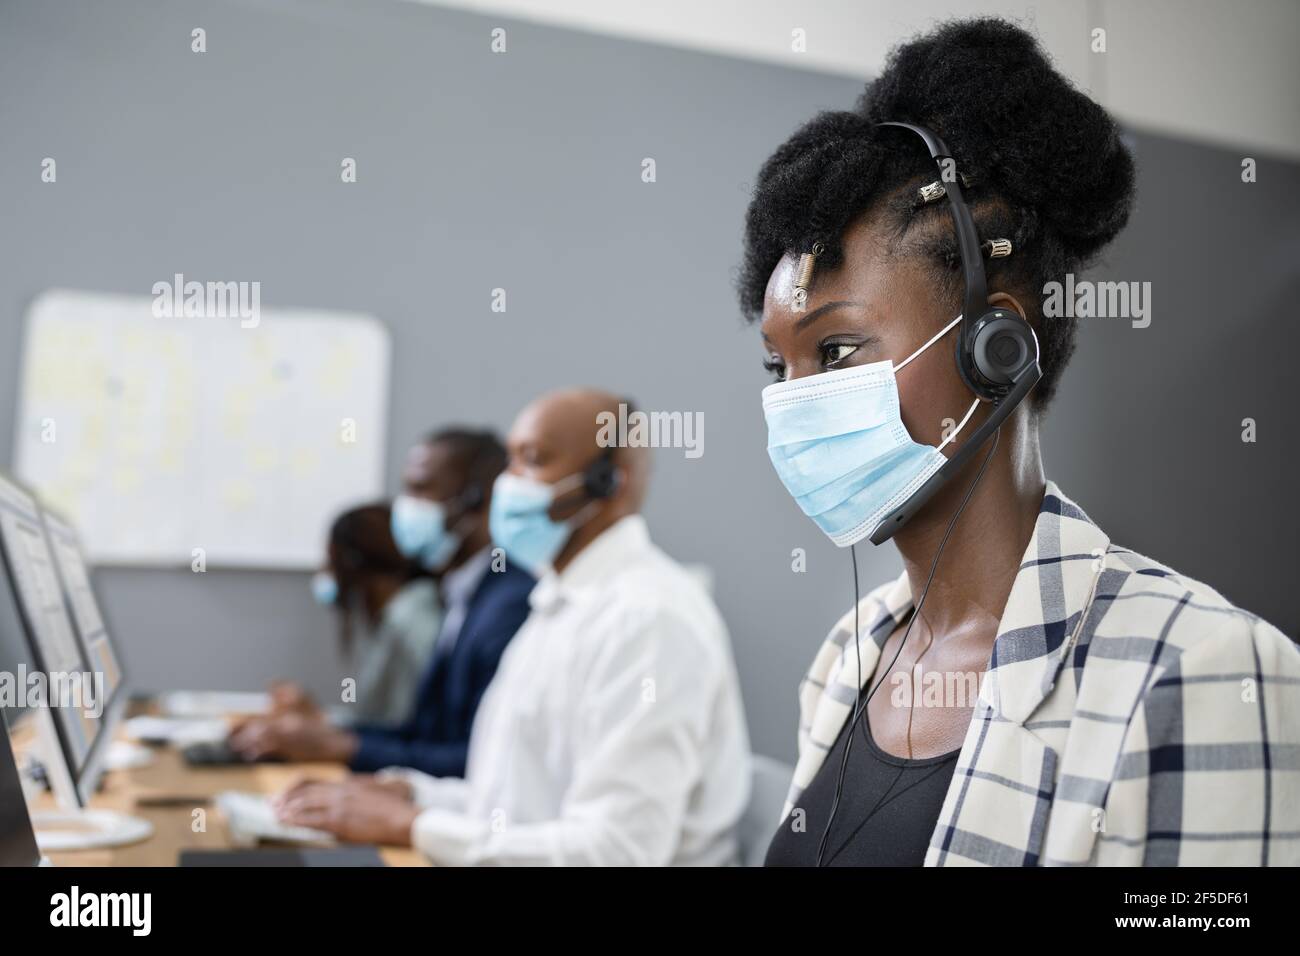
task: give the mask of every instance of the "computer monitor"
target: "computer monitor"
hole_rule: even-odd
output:
[[[42,511],[47,538],[62,588],[66,607],[78,636],[91,672],[103,675],[105,695],[100,740],[110,736],[117,727],[125,707],[127,692],[123,670],[91,580],[91,571],[85,559],[78,535],[71,523],[47,506],[43,506]]]
[[[28,812],[21,779],[10,743],[4,718],[0,715],[0,867],[23,867],[40,865],[41,856]]]
[[[57,530],[47,537],[46,520],[34,495],[11,477],[0,475],[0,590],[9,591],[0,603],[12,602],[25,639],[25,655],[16,665],[29,672],[22,689],[30,695],[35,671],[43,689],[35,706],[29,699],[22,713],[13,706],[15,736],[30,744],[23,754],[26,763],[38,762],[58,802],[69,813],[33,813],[39,843],[44,850],[114,845],[143,838],[152,831],[148,822],[100,810],[85,810],[98,784],[116,720],[125,701],[120,668],[106,636],[87,576],[82,590],[74,567],[82,561],[67,523],[55,515],[52,523]],[[69,562],[72,588],[66,597],[60,563]],[[34,733],[24,732],[21,722],[36,724]],[[68,606],[80,607],[75,625]],[[87,628],[85,642],[79,630],[83,620]]]
[[[0,708],[9,722],[10,735],[14,738],[20,728],[30,729],[34,726],[39,705],[26,691],[26,684],[30,674],[40,668],[33,661],[17,596],[7,579],[4,560],[0,556]],[[35,735],[33,730],[23,736],[29,738]]]
[[[40,759],[58,799],[68,810],[84,806],[95,786],[99,769],[93,757],[101,756],[102,706],[106,701],[104,676],[95,677],[68,614],[58,574],[46,537],[40,508],[34,496],[12,479],[0,475],[0,552],[28,642],[28,666],[35,669],[44,680],[39,694],[44,705],[34,709],[42,725]],[[29,695],[37,693],[37,685],[29,676],[26,689]]]

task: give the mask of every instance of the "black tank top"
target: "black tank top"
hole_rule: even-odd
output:
[[[923,861],[961,750],[926,759],[903,759],[884,752],[875,744],[864,712],[855,729],[839,805],[823,859],[827,866],[921,866]],[[848,719],[819,770],[773,838],[765,860],[766,866],[815,866],[825,826],[830,814],[850,723]]]

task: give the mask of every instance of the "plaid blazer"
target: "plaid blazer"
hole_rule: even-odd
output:
[[[1300,863],[1300,650],[1266,621],[1234,607],[1214,590],[1114,544],[1049,481],[1037,523],[1008,598],[973,714],[925,860],[926,865],[1271,865]],[[800,686],[799,758],[783,816],[788,815],[818,771],[853,707],[858,690],[851,609],[832,630]],[[884,641],[912,607],[906,574],[868,594],[858,605],[863,682],[873,673]]]

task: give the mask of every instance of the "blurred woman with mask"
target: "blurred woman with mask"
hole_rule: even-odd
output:
[[[370,504],[343,512],[331,526],[325,567],[310,580],[315,601],[336,611],[340,646],[355,675],[355,699],[338,708],[348,721],[400,722],[411,710],[421,676],[440,629],[442,616],[434,578],[399,552],[390,533],[392,517],[388,504]],[[308,695],[296,684],[283,683],[272,686],[275,710],[313,713],[318,708]],[[356,640],[358,625],[365,633],[361,643]]]

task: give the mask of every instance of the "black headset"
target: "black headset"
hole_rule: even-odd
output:
[[[605,449],[599,457],[589,464],[582,474],[583,481],[582,487],[587,497],[594,500],[605,499],[614,495],[621,485],[621,473],[614,460],[614,446]]]
[[[585,498],[587,503],[612,497],[622,485],[622,473],[614,461],[614,445],[604,449],[600,455],[586,466],[580,473],[582,483],[577,487],[561,494],[551,505],[563,502],[562,508],[570,508],[578,502],[568,502],[568,496],[580,491]],[[580,513],[582,509],[578,508],[575,514]]]
[[[582,489],[589,499],[600,500],[612,497],[622,486],[623,473],[614,460],[616,445],[610,445],[603,450],[602,454],[587,466],[582,473]],[[624,397],[620,403],[626,407],[626,414],[630,417],[636,410],[635,403],[629,398]]]
[[[940,180],[953,217],[964,282],[962,318],[956,343],[956,364],[963,381],[980,400],[993,404],[989,417],[968,436],[953,455],[911,497],[883,519],[869,540],[878,545],[890,539],[973,455],[1023,401],[1041,377],[1037,338],[1030,324],[1013,310],[989,307],[982,252],[973,217],[964,200],[950,151],[934,132],[917,124],[889,121],[876,126],[906,128],[921,137],[940,171]]]
[[[460,506],[462,515],[476,510],[481,507],[485,500],[484,488],[477,480],[469,485],[453,499]]]

